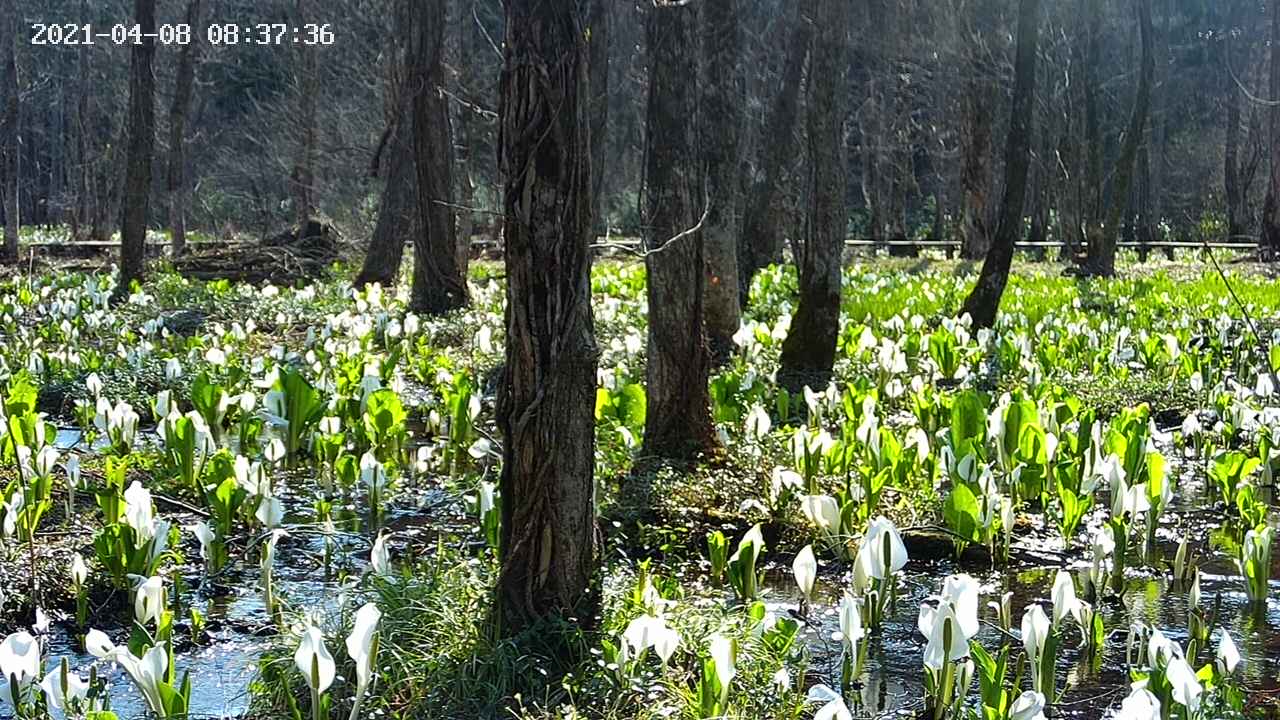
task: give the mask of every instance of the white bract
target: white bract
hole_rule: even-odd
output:
[[[811,601],[816,579],[817,563],[812,546],[806,546],[797,555],[793,562],[793,572],[798,586],[806,601]]]
[[[27,631],[21,631],[8,635],[0,644],[0,687],[0,700],[16,711],[26,701],[30,688],[39,674],[41,666],[41,651],[39,641]],[[16,687],[18,695],[14,697],[12,691]]]

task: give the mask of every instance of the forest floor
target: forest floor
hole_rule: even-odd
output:
[[[355,673],[343,643],[358,605],[372,601],[382,610],[378,680],[361,708],[368,717],[807,718],[822,706],[806,699],[816,684],[837,688],[854,717],[884,717],[922,712],[927,696],[917,615],[950,576],[970,575],[981,588],[983,625],[973,642],[1020,657],[1017,626],[1025,608],[1051,602],[1059,570],[1088,572],[1098,533],[1116,518],[1100,461],[1128,446],[1145,448],[1127,479],[1153,493],[1153,510],[1126,515],[1127,556],[1103,562],[1120,579],[1091,596],[1109,639],[1098,648],[1063,624],[1064,651],[1055,666],[1057,715],[1093,719],[1119,707],[1140,664],[1127,653],[1125,638],[1157,628],[1184,647],[1196,639],[1192,618],[1206,613],[1239,644],[1244,668],[1207,686],[1197,718],[1276,716],[1280,605],[1251,600],[1240,559],[1246,534],[1276,523],[1272,502],[1280,412],[1264,378],[1279,368],[1280,295],[1271,266],[1223,263],[1248,318],[1211,267],[1190,260],[1126,264],[1116,281],[1064,277],[1057,263],[1018,263],[997,330],[979,334],[947,316],[958,306],[977,266],[955,260],[857,259],[847,270],[835,381],[806,395],[789,395],[771,381],[792,306],[796,279],[787,269],[768,269],[756,280],[735,357],[711,378],[713,409],[724,450],[690,467],[640,455],[644,421],[645,296],[643,266],[623,259],[598,262],[593,277],[597,339],[602,351],[596,407],[601,608],[587,630],[549,627],[515,641],[493,639],[487,621],[496,566],[491,509],[501,440],[493,423],[494,384],[503,351],[501,267],[488,261],[472,265],[470,308],[438,321],[407,315],[404,287],[349,296],[346,270],[298,288],[191,281],[162,270],[126,306],[106,308],[109,278],[50,269],[0,285],[9,418],[26,417],[20,397],[28,386],[59,463],[46,506],[25,541],[19,525],[0,552],[0,627],[32,624],[35,606],[48,614],[44,663],[52,671],[62,655],[83,675],[91,664],[116,686],[98,693],[123,719],[144,713],[144,697],[78,640],[90,626],[121,640],[137,633],[130,581],[111,567],[127,559],[129,574],[161,576],[169,594],[167,635],[176,679],[191,673],[191,717],[305,717],[311,713],[306,681],[292,663],[301,630],[320,626],[338,667],[328,700],[336,714],[350,713]],[[910,559],[896,577],[893,601],[861,644],[848,642],[845,596],[867,608],[853,563],[868,522],[883,515],[901,532]],[[136,481],[150,491],[155,517],[169,523],[165,552],[138,560],[109,541],[130,520],[109,517],[102,499]],[[26,518],[13,498],[40,496],[7,450],[0,478],[5,520]],[[156,428],[172,409],[197,416],[214,438],[205,450],[184,450],[175,428]],[[717,667],[708,650],[717,636],[733,641],[737,666],[723,696],[709,689]],[[722,537],[730,553],[759,532],[758,562],[731,572],[711,560]],[[1198,609],[1171,568],[1185,537],[1206,609]],[[277,420],[313,394],[318,408],[300,444]],[[654,617],[678,639],[670,652],[636,639],[636,620]],[[798,589],[792,566],[808,546],[819,566],[812,589]],[[78,622],[73,555],[87,560],[87,623]],[[137,433],[124,444],[110,418],[123,402],[137,412]],[[191,532],[199,522],[212,527],[224,559]],[[74,455],[79,465],[69,512],[64,465]],[[1192,663],[1214,656],[1207,638],[1186,650]],[[391,569],[369,567],[375,547],[389,552]],[[1013,624],[984,606],[1007,597]],[[362,473],[367,454],[385,474]],[[834,520],[817,510],[827,500],[838,509]],[[1021,691],[1012,673],[996,682]],[[976,681],[968,707],[981,703]]]

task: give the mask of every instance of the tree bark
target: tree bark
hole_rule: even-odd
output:
[[[1090,245],[1087,272],[1091,275],[1103,277],[1114,277],[1117,240],[1129,201],[1129,195],[1139,149],[1142,143],[1149,112],[1154,62],[1150,0],[1136,0],[1139,22],[1142,48],[1141,69],[1137,92],[1130,120],[1117,162],[1113,189],[1105,224],[1098,236],[1099,243]]]
[[[184,253],[186,248],[186,208],[188,200],[186,142],[186,125],[194,87],[195,65],[200,45],[200,32],[201,0],[190,0],[186,9],[185,23],[193,29],[191,42],[181,47],[179,54],[174,95],[169,114],[169,144],[167,182],[169,221],[171,235],[171,256],[176,257]]]
[[[375,282],[387,288],[396,284],[408,240],[413,240],[420,234],[421,218],[418,205],[417,176],[414,161],[414,139],[409,71],[411,58],[407,56],[411,43],[395,42],[392,58],[387,68],[387,99],[385,103],[389,136],[375,161],[375,171],[380,170],[385,179],[374,229],[361,269],[354,282],[355,287],[364,288]],[[411,0],[401,0],[395,4],[394,28],[411,27]]]
[[[457,135],[456,139],[457,185],[458,208],[456,214],[457,262],[459,268],[465,269],[469,262],[471,243],[476,224],[475,203],[475,179],[476,147],[479,137],[472,108],[466,103],[460,102],[455,105]],[[458,2],[457,24],[459,60],[457,64],[455,90],[465,92],[468,99],[474,98],[475,76],[475,60],[478,56],[473,25],[474,2]]]
[[[506,359],[497,415],[504,442],[501,482],[502,516],[498,597],[503,635],[509,637],[554,614],[591,625],[599,595],[590,589],[598,561],[594,485],[594,405],[598,351],[594,340],[590,278],[592,182],[587,41],[575,4],[554,0],[507,0],[505,60],[501,100],[501,164],[505,179],[505,256],[507,276]]]
[[[127,153],[121,228],[121,259],[117,285],[112,295],[116,301],[128,297],[131,282],[141,280],[144,273],[147,221],[149,212],[154,150],[155,123],[153,62],[155,51],[155,0],[134,0],[134,22],[140,27],[141,41],[133,46],[131,55]]]
[[[608,234],[608,204],[606,200],[608,183],[606,179],[609,142],[610,71],[609,60],[612,37],[613,0],[592,0],[587,21],[589,65],[592,177],[592,200],[593,216],[596,234]]]
[[[746,306],[752,281],[759,270],[780,259],[783,246],[783,224],[784,204],[779,196],[781,184],[795,153],[800,93],[809,49],[812,26],[801,14],[801,2],[793,2],[790,22],[791,26],[783,67],[780,87],[766,117],[758,177],[749,192],[750,199],[744,207],[742,229],[739,241],[739,306]]]
[[[963,161],[961,173],[963,230],[961,256],[966,259],[983,258],[990,247],[993,215],[991,208],[992,180],[992,116],[997,96],[994,64],[991,60],[991,50],[983,40],[998,21],[998,14],[989,2],[975,2],[969,37],[968,76],[963,101]]]
[[[1228,232],[1231,237],[1245,234],[1245,198],[1241,185],[1239,158],[1242,116],[1243,95],[1229,76],[1225,81],[1225,99],[1226,111],[1224,134],[1224,191],[1227,209]]]
[[[292,199],[296,231],[300,236],[310,224],[315,214],[315,200],[314,195],[317,122],[317,108],[318,80],[316,62],[316,48],[306,45],[298,45],[299,63],[296,92],[297,107],[298,151],[291,177]],[[296,0],[295,22],[301,24],[309,21],[307,14],[307,0]]]
[[[410,82],[413,88],[413,136],[422,231],[415,234],[415,258],[410,306],[414,311],[432,315],[440,315],[465,305],[468,300],[464,268],[460,267],[454,213],[452,206],[452,146],[447,104],[440,91],[443,81],[442,57],[445,25],[445,0],[424,0],[414,3],[414,66]]]
[[[741,42],[737,0],[705,0],[701,7],[703,32],[702,47],[705,74],[701,105],[702,145],[707,180],[709,205],[703,231],[707,270],[704,292],[706,334],[713,362],[718,364],[727,361],[734,351],[733,337],[741,325],[737,252],[740,145],[744,91],[739,58]]]
[[[963,311],[971,316],[975,327],[988,328],[994,325],[1001,298],[1006,286],[1016,243],[1023,230],[1023,210],[1030,163],[1033,129],[1040,0],[1019,0],[1014,98],[1006,151],[1006,173],[1004,191],[996,234],[975,287],[964,304]]]
[[[1260,255],[1265,259],[1273,260],[1280,257],[1280,105],[1273,104],[1269,110],[1270,177],[1263,210]],[[1280,2],[1271,2],[1270,61],[1270,98],[1274,100],[1280,97]]]
[[[806,106],[809,146],[810,178],[807,235],[797,258],[799,281],[799,302],[781,351],[778,383],[794,392],[808,385],[819,390],[828,384],[833,369],[839,330],[842,253],[847,222],[846,195],[847,171],[844,148],[844,124],[847,90],[845,81],[849,7],[847,0],[809,0],[815,30],[811,55],[811,69]]]
[[[643,450],[646,455],[686,460],[718,448],[710,413],[708,382],[710,359],[703,327],[705,271],[702,230],[698,229],[694,136],[695,78],[696,66],[692,38],[695,16],[693,7],[663,0],[647,11],[646,31],[650,68],[647,108],[646,177],[646,263],[648,311],[647,408]]]
[[[21,89],[17,59],[20,37],[18,9],[16,0],[5,0],[3,16],[0,20],[6,39],[0,41],[5,80],[0,95],[4,100],[0,125],[4,129],[0,136],[0,190],[4,203],[3,211],[5,222],[3,232],[3,247],[0,260],[13,263],[18,257],[19,237],[21,210],[19,197],[21,161],[20,125],[21,115]]]
[[[1104,188],[1103,167],[1103,142],[1101,126],[1100,89],[1099,75],[1101,62],[1101,45],[1103,5],[1102,0],[1084,0],[1084,21],[1086,25],[1086,53],[1083,72],[1085,111],[1085,180],[1082,192],[1082,216],[1088,255],[1093,256],[1095,244],[1101,242]]]
[[[361,270],[354,283],[356,287],[363,288],[374,282],[388,288],[396,283],[406,246],[406,240],[412,239],[416,243],[421,221],[417,201],[417,179],[414,166],[412,129],[408,118],[402,116],[394,129],[388,148],[385,166],[385,182],[373,233]]]

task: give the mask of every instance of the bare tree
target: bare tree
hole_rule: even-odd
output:
[[[1019,0],[1015,72],[1014,102],[1006,150],[1006,169],[1005,186],[995,238],[989,250],[976,285],[964,304],[963,312],[970,314],[976,327],[990,327],[994,324],[1001,298],[1007,282],[1015,245],[1023,230],[1023,210],[1031,157],[1035,96],[1037,50],[1039,35],[1040,0]]]
[[[298,65],[296,81],[296,126],[298,130],[297,152],[291,178],[292,199],[296,231],[300,238],[309,231],[315,215],[314,191],[317,135],[317,96],[319,87],[317,69],[316,48],[308,44],[299,44],[298,49]],[[307,0],[296,0],[295,13],[295,22],[299,24],[310,22]]]
[[[614,7],[614,0],[591,0],[587,22],[590,96],[593,214],[597,232],[607,231],[608,218],[605,198],[607,185],[610,91],[610,55]]]
[[[20,203],[19,194],[21,171],[20,123],[21,91],[17,59],[20,37],[17,0],[3,0],[3,8],[0,12],[0,28],[4,29],[3,36],[8,39],[0,39],[0,61],[3,65],[5,78],[0,94],[4,101],[0,111],[0,191],[4,201],[3,212],[5,219],[2,260],[15,262],[18,256],[20,220]]]
[[[1112,194],[1102,231],[1090,240],[1089,255],[1086,271],[1092,275],[1107,277],[1114,276],[1117,243],[1120,230],[1129,201],[1129,194],[1135,170],[1135,164],[1148,120],[1154,71],[1154,57],[1150,0],[1135,0],[1139,20],[1142,49],[1140,78],[1130,120],[1116,165]]]
[[[1264,206],[1262,222],[1262,236],[1260,247],[1262,256],[1269,259],[1280,257],[1280,103],[1274,103],[1269,109],[1269,131],[1271,162],[1270,176]],[[1280,97],[1280,2],[1271,2],[1270,61],[1270,96],[1273,101]]]
[[[839,328],[842,256],[847,220],[844,127],[847,89],[845,79],[849,24],[849,3],[844,0],[808,0],[814,30],[806,108],[809,148],[809,203],[805,242],[798,244],[799,302],[782,349],[777,381],[789,390],[798,391],[804,386],[825,387],[833,369]]]
[[[139,27],[141,38],[132,48],[130,67],[128,133],[121,231],[121,259],[117,285],[112,296],[118,301],[127,297],[133,281],[142,279],[144,273],[147,221],[149,212],[155,133],[154,84],[153,63],[155,51],[155,0],[134,0],[134,22]]]
[[[557,0],[507,0],[501,106],[501,166],[505,176],[505,254],[507,275],[506,360],[497,413],[503,436],[501,556],[498,595],[504,635],[515,634],[551,614],[587,621],[594,617],[591,580],[598,563],[595,518],[594,402],[598,353],[594,338],[590,287],[591,188],[589,62],[583,24],[575,5]]]
[[[647,226],[645,233],[648,307],[647,408],[643,447],[646,454],[686,460],[718,447],[710,413],[708,382],[710,359],[703,328],[705,271],[702,233],[697,216],[694,128],[695,87],[689,80],[695,77],[696,67],[692,38],[695,25],[695,10],[686,3],[663,0],[648,10],[646,30],[650,69],[647,110],[646,174]]]
[[[992,229],[992,181],[993,167],[992,119],[996,103],[996,64],[992,49],[985,39],[993,35],[990,30],[1000,19],[993,0],[976,0],[971,6],[970,29],[966,37],[968,52],[966,85],[961,104],[963,111],[963,157],[961,175],[962,199],[962,257],[969,259],[984,257],[990,246]]]
[[[706,170],[709,205],[703,231],[708,276],[704,288],[705,326],[713,362],[724,362],[734,351],[733,337],[741,325],[737,253],[740,151],[742,108],[745,99],[739,59],[741,43],[737,0],[707,0],[701,5],[702,47],[704,70],[700,116],[702,135],[701,143]]]
[[[169,145],[167,181],[169,223],[171,234],[171,254],[176,257],[186,251],[186,208],[188,201],[186,138],[187,119],[192,99],[195,77],[195,67],[202,34],[194,29],[191,41],[179,49],[179,54],[174,94],[169,113]],[[184,22],[193,29],[200,28],[202,0],[189,0]]]
[[[444,77],[442,63],[446,9],[445,0],[413,1],[412,51],[413,63],[411,70],[413,144],[418,185],[418,209],[422,218],[421,231],[414,234],[415,256],[410,306],[416,311],[437,315],[464,306],[468,300],[464,268],[460,267],[452,196],[453,186],[453,151],[447,101],[441,93]]]
[[[783,243],[783,225],[784,203],[779,196],[783,179],[794,159],[801,90],[806,62],[808,57],[812,27],[802,13],[802,2],[791,2],[788,14],[789,28],[779,90],[767,114],[756,182],[751,185],[743,211],[742,230],[738,245],[739,295],[741,304],[745,305],[753,278],[760,269],[781,259]]]
[[[376,153],[371,174],[385,178],[373,232],[361,269],[354,282],[355,286],[362,288],[373,283],[389,286],[395,283],[401,266],[407,239],[415,238],[420,231],[421,215],[418,207],[417,180],[414,157],[412,118],[412,95],[410,91],[408,45],[402,33],[392,33],[392,44],[386,69],[385,129]],[[394,6],[393,25],[398,28],[410,26],[412,0],[400,0]]]

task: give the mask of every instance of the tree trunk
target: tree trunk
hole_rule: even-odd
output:
[[[466,103],[455,103],[457,130],[456,146],[458,207],[456,214],[456,228],[458,267],[465,269],[468,265],[475,224],[475,147],[478,143],[479,134],[475,126],[474,110]],[[467,99],[475,99],[475,61],[479,56],[476,46],[473,25],[474,3],[459,3],[457,23],[459,59],[457,66],[457,90],[465,91]]]
[[[503,635],[509,638],[548,616],[575,618],[589,626],[597,616],[598,595],[590,587],[598,563],[594,484],[594,407],[598,351],[594,340],[590,278],[591,207],[592,203],[587,41],[575,4],[552,0],[508,0],[501,102],[501,164],[505,179],[505,254],[507,278],[506,359],[497,415],[504,442],[501,481],[502,515],[498,596]]]
[[[781,184],[795,153],[800,91],[809,50],[812,26],[801,14],[801,2],[793,2],[790,21],[791,25],[782,72],[780,88],[766,117],[757,181],[750,187],[750,200],[744,207],[742,230],[739,242],[739,305],[746,305],[753,278],[759,270],[780,259],[783,246],[783,218],[785,207],[779,196]]]
[[[806,106],[809,145],[810,177],[807,235],[798,255],[799,301],[781,352],[778,384],[797,392],[806,385],[819,390],[828,384],[833,368],[839,330],[842,253],[847,222],[844,123],[846,108],[846,55],[849,18],[847,0],[809,0],[815,31],[811,53],[811,69]]]
[[[1245,197],[1241,184],[1239,158],[1242,116],[1243,95],[1230,77],[1226,79],[1224,103],[1226,104],[1224,162],[1224,191],[1227,211],[1228,233],[1232,238],[1245,234],[1246,230]]]
[[[1136,0],[1139,18],[1142,52],[1140,79],[1132,113],[1117,163],[1111,201],[1103,231],[1098,236],[1099,242],[1095,245],[1091,244],[1087,271],[1091,276],[1114,277],[1117,240],[1129,201],[1129,195],[1139,149],[1142,143],[1149,112],[1154,63],[1150,0]]]
[[[298,45],[299,63],[297,82],[297,115],[296,120],[299,144],[291,179],[292,200],[296,230],[300,236],[309,225],[315,214],[315,199],[314,195],[317,122],[316,98],[318,93],[318,80],[316,62],[316,48],[308,45]],[[307,0],[296,0],[296,23],[310,22],[307,13]]]
[[[1269,113],[1270,177],[1263,210],[1260,255],[1265,259],[1273,260],[1280,257],[1280,104],[1272,104]],[[1270,36],[1270,98],[1274,100],[1280,97],[1280,2],[1271,2],[1272,21]]]
[[[201,33],[193,30],[192,41],[180,48],[173,101],[169,113],[169,145],[167,183],[169,222],[171,234],[171,256],[176,257],[184,253],[186,245],[186,208],[188,196],[186,158],[186,123],[193,93],[196,57],[199,51]],[[187,7],[185,21],[192,29],[200,27],[201,0],[190,0]]]
[[[414,168],[412,127],[406,113],[397,122],[387,147],[385,181],[373,234],[361,270],[354,283],[359,289],[375,282],[387,288],[396,283],[408,238],[418,238],[421,220],[418,205],[416,172]]]
[[[733,337],[741,323],[737,253],[740,144],[744,90],[739,59],[741,42],[737,0],[705,0],[701,7],[703,35],[702,48],[705,73],[700,111],[703,155],[707,179],[709,206],[703,232],[707,271],[704,293],[706,335],[713,361],[718,364],[727,361],[734,351]]]
[[[452,206],[452,147],[447,103],[439,90],[443,82],[442,58],[445,22],[445,0],[424,0],[414,3],[414,71],[409,75],[413,92],[413,131],[422,231],[414,234],[415,258],[410,306],[414,311],[432,315],[440,315],[465,305],[468,300],[464,270],[459,264],[454,212]]]
[[[414,161],[414,136],[412,124],[411,59],[408,55],[410,43],[398,41],[391,50],[392,58],[387,67],[385,111],[387,126],[385,141],[375,157],[374,173],[380,172],[385,179],[374,229],[361,269],[353,284],[359,289],[375,283],[388,287],[396,284],[407,242],[420,234],[421,215],[418,205],[417,177]],[[401,0],[394,5],[396,12],[391,24],[392,28],[411,27],[412,0]]]
[[[155,0],[135,0],[134,19],[142,35],[141,41],[133,46],[131,54],[127,152],[121,230],[121,258],[118,281],[112,297],[118,301],[128,297],[131,282],[143,278],[154,147],[155,123],[153,62],[155,51]]]
[[[609,58],[612,35],[613,0],[592,0],[588,17],[588,38],[592,176],[592,204],[595,227],[593,232],[603,235],[608,234],[607,174],[608,170],[610,82]]]
[[[711,417],[708,379],[710,360],[703,327],[705,270],[702,232],[697,230],[696,179],[694,140],[695,71],[692,35],[695,17],[693,6],[663,2],[647,10],[646,30],[650,69],[647,109],[646,178],[646,256],[648,312],[647,407],[643,454],[676,459],[693,459],[700,453],[718,448]]]
[[[995,69],[991,60],[992,50],[983,41],[998,20],[998,15],[988,2],[975,3],[969,40],[968,77],[962,102],[963,114],[963,162],[961,172],[962,198],[962,225],[963,229],[961,255],[965,259],[983,258],[990,247],[993,215],[991,208],[992,180],[992,115],[996,100]]]
[[[1023,230],[1023,210],[1030,160],[1033,129],[1040,0],[1019,0],[1014,96],[1006,154],[1004,192],[996,234],[975,287],[965,302],[963,311],[971,316],[975,327],[988,328],[993,326],[1007,281],[1016,243]]]
[[[16,0],[5,0],[2,22],[5,39],[0,40],[0,60],[3,64],[5,79],[0,94],[4,101],[0,125],[3,131],[0,135],[0,193],[4,202],[3,213],[5,221],[3,232],[3,249],[0,253],[0,260],[12,262],[18,259],[20,219],[20,119],[21,95],[17,59],[20,37],[18,9]]]
[[[1084,21],[1086,25],[1086,53],[1083,72],[1085,111],[1085,172],[1082,193],[1082,217],[1088,256],[1093,257],[1095,244],[1101,243],[1104,189],[1103,166],[1103,142],[1101,126],[1100,90],[1101,40],[1103,16],[1103,0],[1084,0]]]

